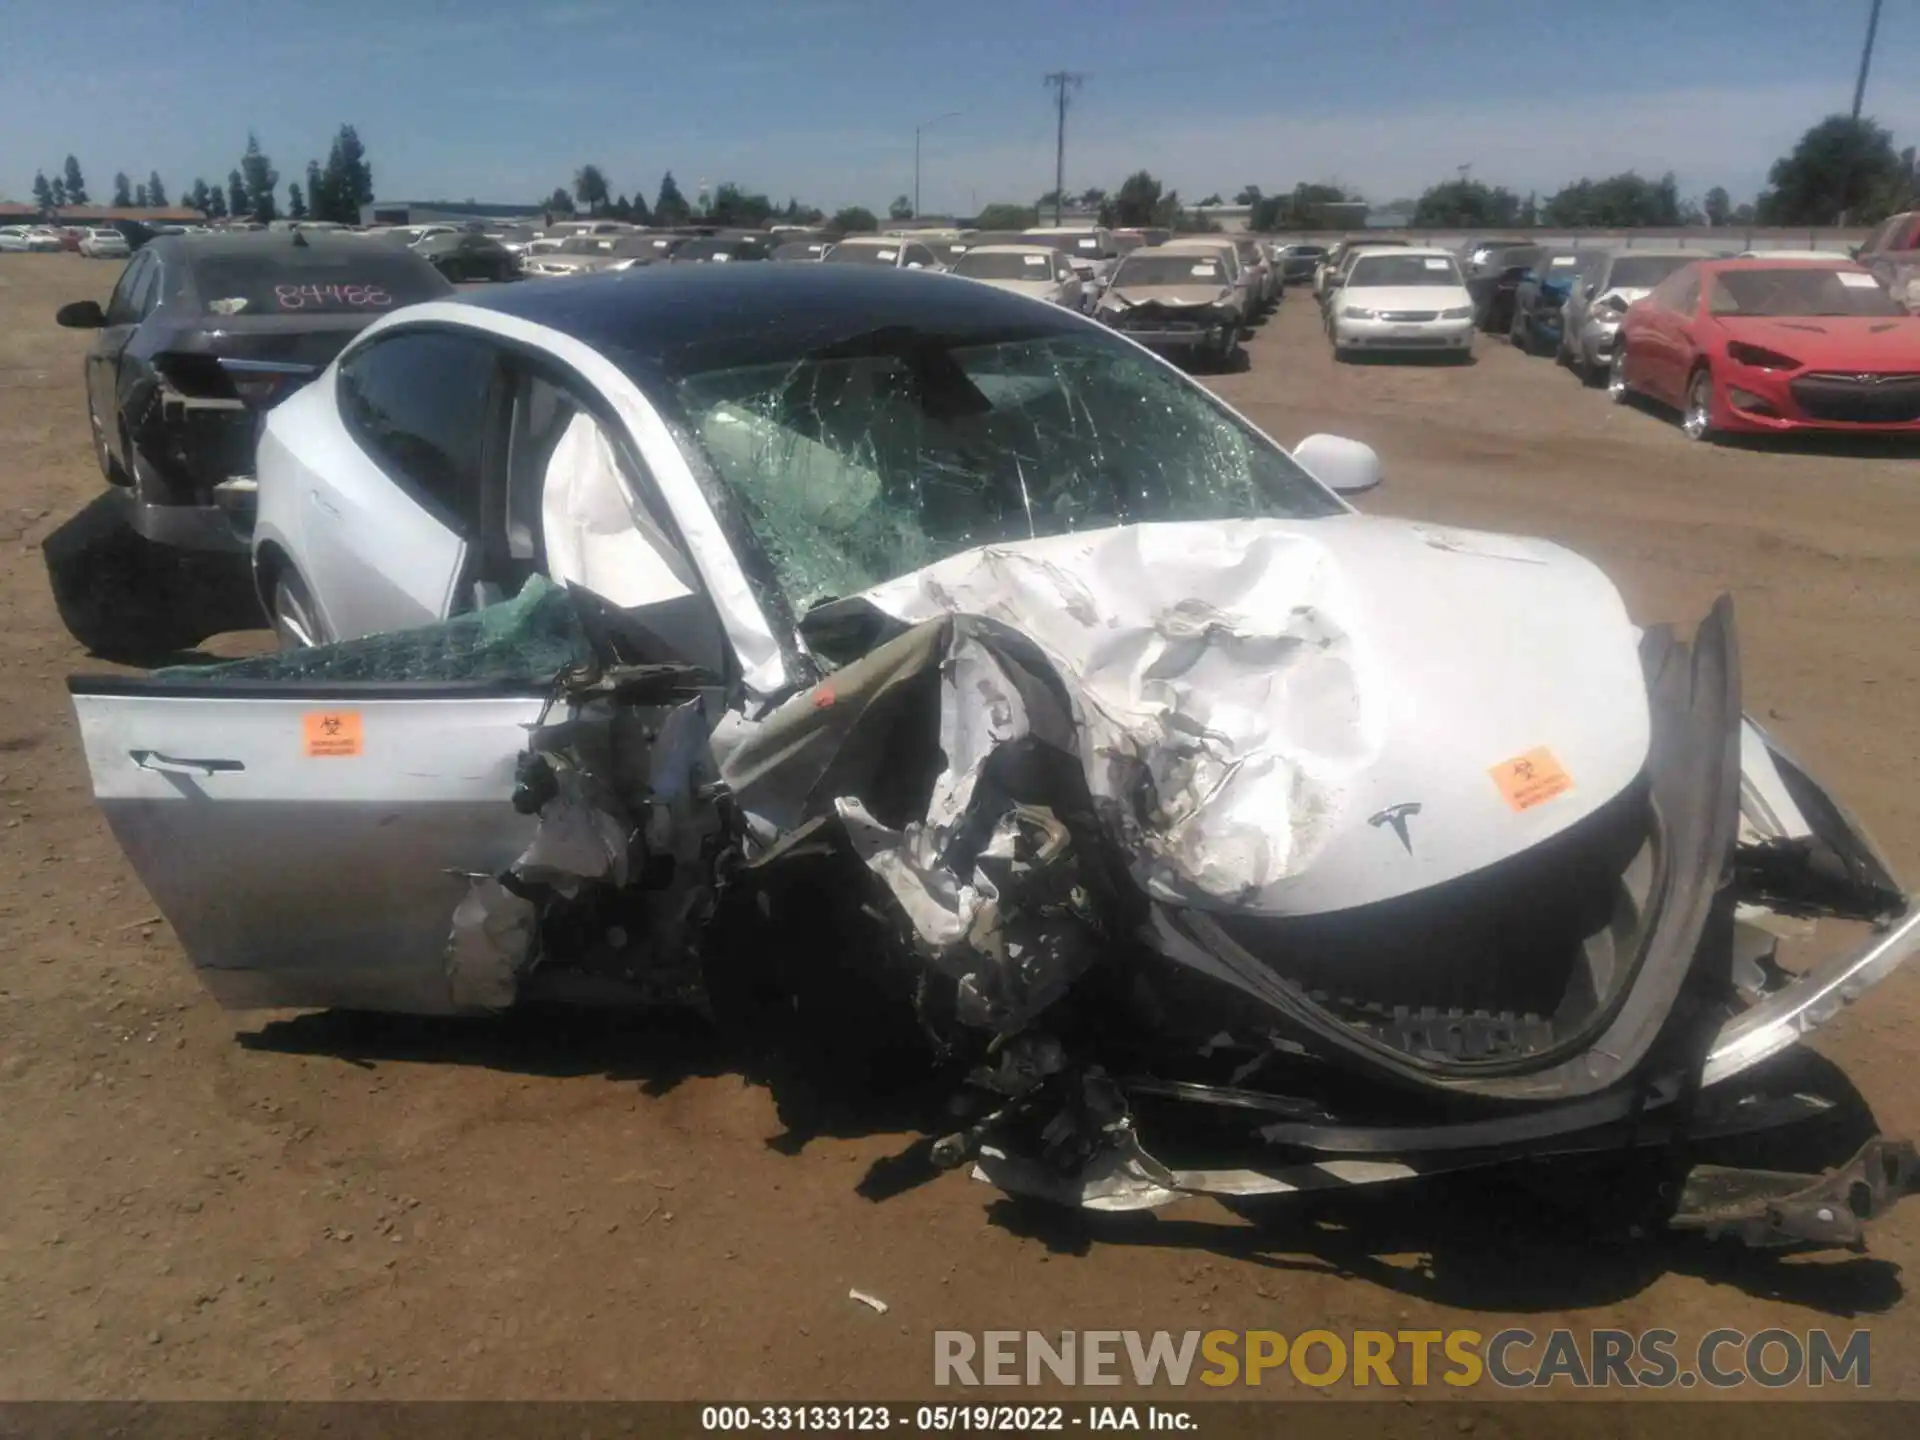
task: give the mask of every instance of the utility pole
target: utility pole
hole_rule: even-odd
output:
[[[1871,57],[1877,31],[1877,25],[1881,10],[1881,0],[1872,0],[1869,22],[1853,98],[1852,118],[1857,121],[1860,117],[1869,70]]]
[[[1055,227],[1059,227],[1062,220],[1064,180],[1064,133],[1070,93],[1080,87],[1085,77],[1079,73],[1063,71],[1050,72],[1044,79],[1044,83],[1055,91],[1057,111],[1055,210]]]

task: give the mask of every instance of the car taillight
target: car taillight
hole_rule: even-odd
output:
[[[1728,357],[1738,363],[1766,370],[1788,370],[1800,368],[1801,362],[1794,358],[1768,348],[1739,341],[1730,341],[1727,347]]]
[[[223,357],[218,362],[235,394],[253,409],[266,409],[280,402],[312,377],[316,367],[299,363],[251,360],[235,357]]]
[[[232,388],[240,398],[254,404],[270,403],[283,387],[283,378],[275,376],[260,377],[235,377],[232,381]]]

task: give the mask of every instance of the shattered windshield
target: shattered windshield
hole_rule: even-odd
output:
[[[707,371],[681,378],[676,390],[690,428],[743,509],[797,614],[980,545],[1144,522],[1333,515],[1343,508],[1276,447],[1232,416],[1201,388],[1103,333],[1069,333],[962,345],[904,328],[879,331],[794,362]]]

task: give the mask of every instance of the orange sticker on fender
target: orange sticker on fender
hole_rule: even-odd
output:
[[[1548,748],[1540,747],[1491,767],[1488,773],[1512,810],[1521,812],[1564,794],[1573,788],[1573,779]]]
[[[361,713],[356,711],[307,712],[303,717],[305,754],[311,758],[340,757],[359,757],[363,749],[363,727]]]

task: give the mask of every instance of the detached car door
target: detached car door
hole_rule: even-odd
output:
[[[468,874],[498,875],[527,847],[538,822],[513,807],[516,761],[546,702],[545,693],[496,682],[316,682],[175,678],[78,676],[69,682],[96,799],[121,847],[217,1000],[230,1008],[326,1007],[442,1013],[455,1010],[443,962],[455,909],[465,895]]]

